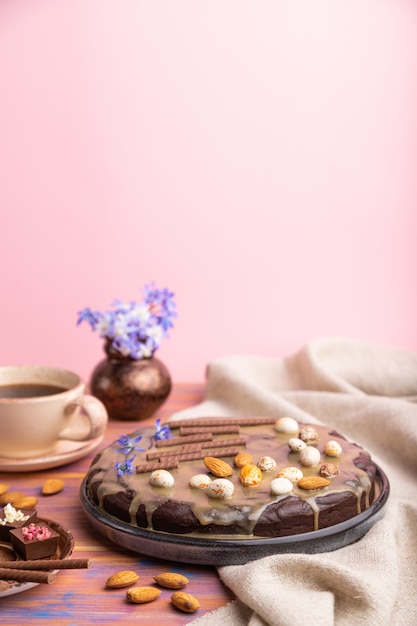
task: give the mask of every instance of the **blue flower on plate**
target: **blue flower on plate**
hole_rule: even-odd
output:
[[[117,442],[121,446],[118,450],[127,456],[128,455],[135,451],[142,452],[146,450],[137,445],[142,439],[142,434],[132,438],[127,435],[121,435]]]
[[[155,440],[162,440],[169,439],[171,435],[171,432],[168,426],[169,425],[161,426],[161,419],[157,418],[155,422],[155,426],[156,430],[155,435]]]
[[[117,470],[117,473],[119,477],[124,475],[127,474],[132,474],[133,471],[132,464],[134,460],[136,455],[134,455],[129,459],[125,458],[125,461],[121,462],[116,462],[114,466]]]

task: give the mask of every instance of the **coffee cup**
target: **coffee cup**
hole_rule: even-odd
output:
[[[34,365],[0,366],[0,457],[19,459],[43,456],[52,452],[59,440],[86,441],[93,439],[104,433],[108,420],[107,412],[102,402],[93,396],[85,393],[85,384],[77,374],[60,368]]]

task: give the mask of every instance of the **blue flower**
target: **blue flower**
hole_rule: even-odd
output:
[[[133,470],[132,466],[133,460],[134,460],[136,455],[134,455],[129,459],[125,459],[125,461],[121,463],[122,462],[116,462],[114,466],[117,470],[117,474],[118,476],[122,476],[126,474],[132,474]]]
[[[119,451],[126,455],[126,456],[135,451],[139,451],[141,452],[145,451],[144,449],[136,445],[136,444],[140,442],[142,438],[142,434],[134,438],[131,438],[127,435],[122,435],[116,442],[123,447],[117,450]]]
[[[78,312],[78,316],[77,325],[78,325],[84,321],[88,322],[95,331],[96,326],[98,322],[102,315],[97,311],[93,311],[91,308],[87,307]]]
[[[160,440],[169,439],[171,435],[171,432],[168,426],[169,425],[161,426],[161,421],[158,417],[155,422],[156,433],[155,434],[155,440]]]
[[[77,323],[85,322],[89,323],[93,331],[97,332],[99,336],[108,340],[114,349],[122,355],[137,360],[151,357],[160,346],[162,338],[168,335],[169,329],[173,327],[173,318],[176,317],[174,293],[165,288],[159,289],[152,284],[144,286],[144,294],[143,301],[139,304],[133,301],[126,303],[116,299],[112,303],[112,310],[102,312],[94,311],[88,307],[79,312]]]

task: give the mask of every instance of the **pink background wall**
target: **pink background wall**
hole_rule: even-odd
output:
[[[284,356],[317,336],[344,336],[417,350],[416,240],[417,236],[417,4],[411,0],[226,2],[111,0],[0,0],[0,169],[1,249],[0,364],[37,362],[67,367],[87,378],[102,354],[101,342],[88,326],[75,327],[77,311],[83,307],[106,308],[114,298],[137,299],[141,285],[152,280],[177,292],[179,316],[174,330],[159,352],[176,381],[203,381],[206,362],[228,353]]]

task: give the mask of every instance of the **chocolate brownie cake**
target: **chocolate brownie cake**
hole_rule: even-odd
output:
[[[232,539],[291,536],[329,527],[354,517],[372,504],[375,496],[376,466],[367,452],[338,433],[324,426],[297,423],[293,418],[246,417],[242,418],[204,418],[175,421],[162,427],[158,419],[155,426],[124,435],[98,454],[91,464],[86,481],[86,492],[91,503],[103,514],[135,527],[165,533],[203,537]]]

